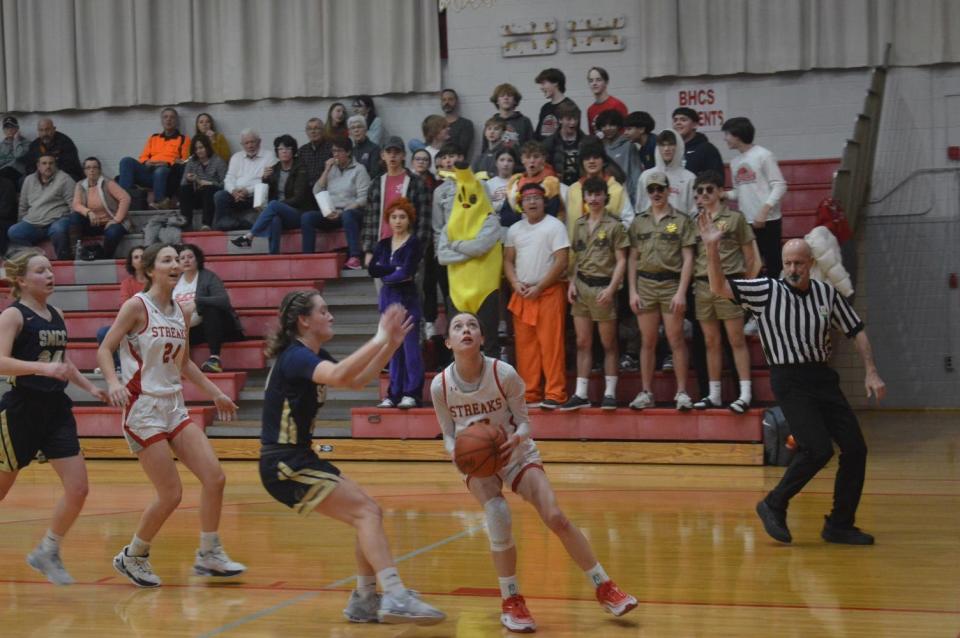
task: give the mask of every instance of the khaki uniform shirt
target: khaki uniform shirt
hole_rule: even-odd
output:
[[[675,209],[671,206],[668,213],[658,222],[651,207],[636,217],[629,230],[630,244],[637,252],[637,271],[654,273],[669,272],[681,273],[683,262],[682,248],[697,245],[697,234],[694,222],[685,214]]]
[[[611,277],[616,267],[616,250],[629,248],[629,239],[621,222],[615,217],[604,211],[603,216],[591,232],[589,223],[590,215],[584,215],[575,222],[571,247],[571,273],[574,266],[577,272],[589,277]]]
[[[723,234],[719,244],[719,249],[722,268],[725,275],[740,275],[745,273],[746,265],[742,246],[752,242],[755,238],[753,230],[741,212],[729,210],[726,206],[722,206],[712,217],[714,223]],[[705,249],[699,236],[699,230],[697,230],[697,254],[695,266],[695,277],[707,277],[707,261]]]

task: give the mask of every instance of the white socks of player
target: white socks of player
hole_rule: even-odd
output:
[[[576,382],[576,388],[575,392],[576,396],[584,399],[588,398],[588,385],[589,379],[582,377],[577,377]]]
[[[205,532],[201,531],[200,536],[200,551],[205,553],[211,551],[221,544],[219,537],[218,532]]]
[[[516,575],[504,578],[498,577],[500,591],[502,599],[506,600],[511,597],[519,594],[519,587]]]
[[[56,534],[51,530],[48,529],[42,539],[39,546],[44,552],[51,553],[59,552],[61,542],[63,537]]]
[[[127,555],[140,557],[149,555],[150,546],[150,542],[146,542],[141,539],[135,534],[132,539],[128,547]]]
[[[605,376],[605,385],[604,396],[616,396],[616,391],[618,376]]]
[[[600,563],[597,564],[585,572],[592,585],[596,588],[598,587],[610,579]]]
[[[397,596],[402,596],[406,590],[397,570],[395,567],[388,567],[378,572],[376,577],[380,584],[381,590],[385,593]]]

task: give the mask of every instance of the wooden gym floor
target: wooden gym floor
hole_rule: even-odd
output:
[[[864,413],[863,419],[870,452],[867,481],[857,523],[878,537],[876,547],[829,546],[818,539],[823,514],[829,510],[835,461],[793,502],[789,520],[795,544],[782,547],[766,537],[753,512],[754,504],[779,476],[782,468],[698,466],[552,464],[547,469],[566,514],[586,532],[608,573],[642,604],[627,616],[617,620],[601,611],[585,578],[530,508],[511,495],[521,587],[543,636],[957,636],[960,627],[960,420],[956,413]],[[65,588],[49,585],[23,561],[44,530],[60,488],[50,467],[30,465],[0,507],[0,636],[439,636],[476,637],[505,635],[498,622],[499,602],[480,511],[448,465],[441,463],[343,463],[341,467],[378,499],[385,511],[385,523],[405,582],[448,613],[448,621],[433,627],[351,625],[340,616],[353,576],[353,538],[347,527],[315,515],[301,519],[269,499],[260,486],[254,462],[225,462],[228,484],[221,532],[230,555],[250,567],[243,580],[215,585],[189,575],[198,532],[198,484],[186,474],[183,504],[155,541],[151,560],[165,584],[157,590],[138,590],[112,571],[110,559],[128,540],[151,491],[135,461],[89,461],[91,492],[86,508],[64,544],[63,560],[79,584]]]

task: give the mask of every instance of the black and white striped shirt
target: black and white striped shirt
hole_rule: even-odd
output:
[[[764,353],[770,365],[809,363],[827,363],[832,351],[830,332],[831,325],[842,332],[850,339],[865,328],[863,322],[843,296],[831,284],[811,279],[809,289],[803,292],[780,279],[729,279],[735,301],[750,311],[756,317]]]

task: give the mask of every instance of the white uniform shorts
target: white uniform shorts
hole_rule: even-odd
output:
[[[168,395],[139,395],[125,408],[122,419],[123,433],[132,452],[137,453],[154,443],[163,440],[172,440],[191,421],[181,392]]]
[[[467,476],[465,480],[469,486],[470,482],[492,483],[491,487],[496,487],[496,491],[500,490],[503,485],[509,486],[512,491],[516,492],[520,481],[525,472],[531,469],[543,471],[543,463],[537,447],[533,440],[528,439],[515,449],[508,464],[491,476],[482,478],[474,478]]]

